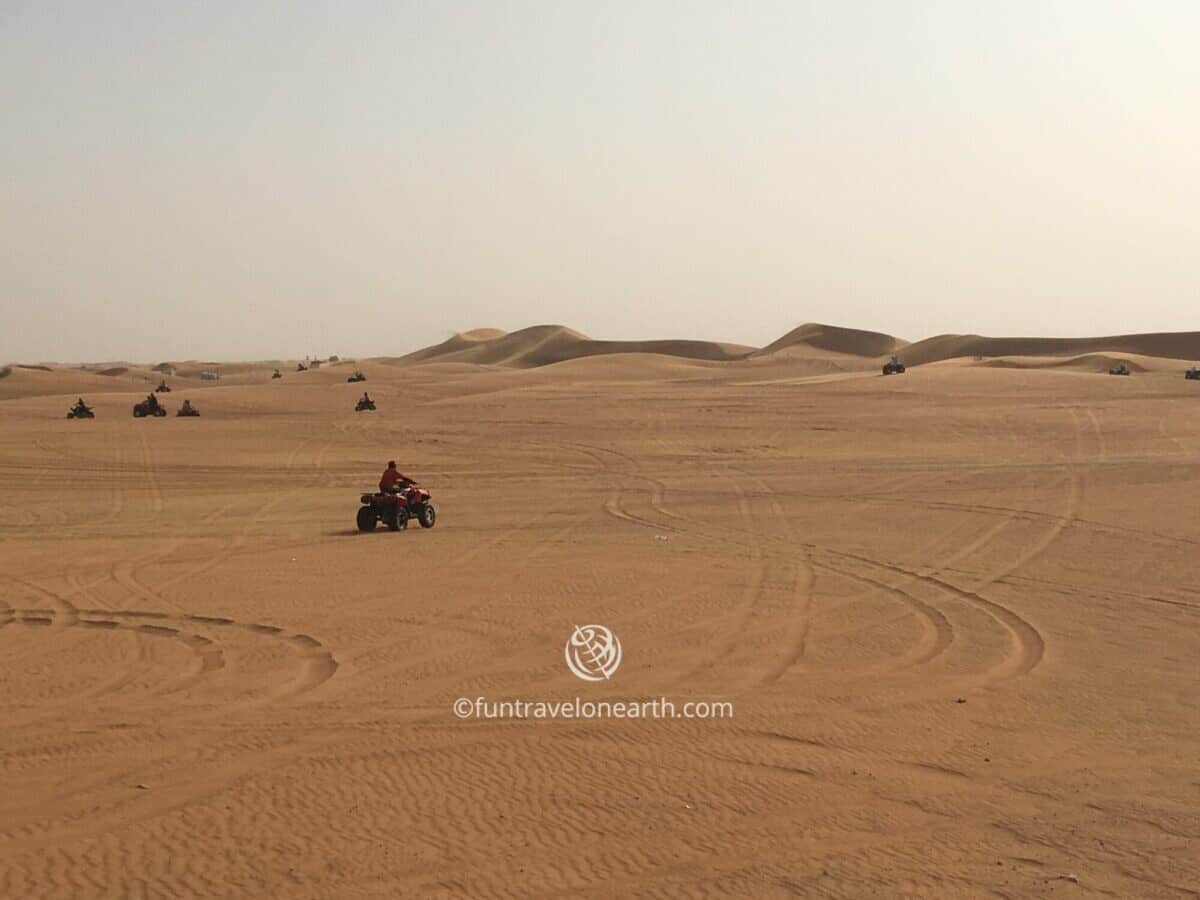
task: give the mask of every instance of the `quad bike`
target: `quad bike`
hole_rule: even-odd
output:
[[[134,405],[133,410],[133,416],[139,418],[148,416],[159,417],[165,417],[168,411],[160,404],[158,404],[152,393],[147,399]]]
[[[307,367],[302,363],[298,363],[296,371],[299,372],[307,371]]]
[[[177,417],[196,417],[200,416],[198,409],[191,405],[190,402],[185,400],[183,405],[177,412]]]
[[[1200,367],[1192,367],[1185,371],[1185,379],[1190,380],[1200,380]]]
[[[156,393],[172,392],[170,387],[163,379],[158,386],[154,389]]]
[[[279,370],[275,369],[271,377],[273,379],[279,379],[283,377]]]
[[[1131,373],[1127,365],[1123,362],[1117,365],[1117,366],[1110,368],[1108,374],[1112,375],[1129,376]]]
[[[367,380],[366,376],[361,371],[357,371],[346,379],[348,383],[363,382]]]
[[[373,400],[361,398],[356,402],[355,411],[372,411],[376,410],[376,406]]]
[[[430,500],[430,492],[412,483],[395,494],[379,492],[362,494],[360,499],[361,504],[356,519],[358,529],[364,532],[373,531],[380,520],[392,531],[406,529],[409,518],[415,518],[423,528],[432,528],[436,522],[436,511]]]
[[[66,413],[66,418],[71,419],[88,419],[95,418],[95,413],[91,408],[81,403],[77,403]]]
[[[894,374],[905,374],[906,368],[899,360],[897,356],[893,355],[890,359],[882,368],[882,374],[886,376]]]

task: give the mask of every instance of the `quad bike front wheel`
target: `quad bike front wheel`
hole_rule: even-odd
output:
[[[407,528],[408,512],[403,506],[398,506],[394,511],[387,514],[384,521],[389,530],[395,531]]]
[[[356,520],[359,531],[368,532],[375,530],[377,518],[373,509],[369,506],[363,505],[358,511]]]
[[[432,528],[436,522],[436,511],[432,504],[426,504],[421,507],[417,514],[419,523],[422,528]]]

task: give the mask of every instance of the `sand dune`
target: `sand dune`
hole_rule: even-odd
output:
[[[975,335],[943,335],[912,343],[885,333],[807,322],[760,349],[719,342],[682,340],[607,341],[593,339],[565,327],[553,325],[536,326],[507,334],[488,328],[457,334],[442,343],[414,352],[396,361],[406,365],[437,361],[520,368],[538,367],[590,356],[634,354],[655,354],[715,362],[758,361],[765,359],[832,361],[831,367],[846,370],[869,369],[891,354],[899,354],[907,365],[914,366],[956,358],[1008,358],[1013,366],[1026,365],[1020,360],[1057,357],[1080,360],[1075,366],[1085,368],[1091,364],[1084,358],[1104,356],[1115,361],[1132,355],[1181,360],[1200,359],[1200,333],[1141,334],[1086,338],[993,338]]]
[[[1136,373],[1180,371],[1182,362],[1200,357],[1200,333],[1145,334],[1073,339],[1045,338],[991,338],[973,335],[944,335],[910,344],[889,334],[808,322],[761,349],[726,343],[690,340],[611,341],[595,339],[560,325],[535,326],[509,333],[488,327],[462,332],[440,343],[397,358],[343,360],[306,372],[296,372],[296,361],[212,362],[189,360],[144,364],[113,362],[87,367],[35,364],[10,364],[8,377],[0,378],[0,399],[76,394],[126,393],[149,390],[164,377],[177,392],[272,383],[271,372],[278,367],[287,381],[309,386],[342,383],[353,369],[364,370],[371,382],[398,367],[438,367],[444,378],[497,368],[519,370],[565,366],[563,375],[597,373],[624,380],[689,377],[687,368],[666,366],[654,360],[676,360],[694,367],[691,374],[701,378],[703,367],[728,365],[753,369],[755,374],[741,383],[781,383],[790,380],[876,370],[879,361],[896,352],[909,367],[957,361],[994,368],[1053,369],[1100,373],[1123,361]],[[199,375],[207,370],[221,373],[219,381],[202,381]],[[578,369],[584,360],[598,361]]]
[[[1160,360],[1164,363],[1135,363],[1140,369],[1153,370],[1200,359],[1200,332],[1139,334],[1084,338],[994,338],[975,335],[942,335],[911,343],[886,333],[807,322],[762,348],[713,341],[652,339],[632,341],[598,340],[561,325],[539,325],[511,332],[486,327],[460,332],[442,342],[402,356],[325,363],[319,371],[339,373],[348,366],[380,365],[385,367],[442,364],[521,369],[534,368],[593,357],[631,358],[640,355],[669,357],[699,362],[744,364],[754,366],[791,365],[809,372],[869,371],[891,354],[898,354],[909,367],[950,360],[995,361],[994,366],[1015,368],[1057,366],[1087,370],[1105,369],[1119,361]],[[338,374],[295,373],[296,360],[223,363],[188,360],[144,365],[122,362],[90,367],[86,374],[71,366],[15,366],[14,371],[41,371],[59,378],[59,372],[75,372],[62,391],[41,390],[52,382],[22,382],[22,388],[41,393],[65,393],[100,385],[89,377],[99,374],[120,384],[120,390],[158,382],[166,368],[173,370],[167,381],[198,381],[202,371],[219,371],[222,384],[262,383],[278,367],[287,378],[299,375],[311,381],[337,381]],[[4,396],[18,396],[21,390],[10,386]]]
[[[1177,332],[1122,335],[1086,338],[995,338],[976,335],[943,335],[922,340],[905,348],[902,354],[906,363],[914,365],[956,357],[1043,357],[1050,356],[1073,357],[1095,353],[1128,354],[1183,360],[1200,359],[1200,332]]]
[[[468,362],[476,364],[528,368],[553,364],[589,356],[628,354],[655,354],[703,360],[730,360],[745,357],[753,348],[703,341],[683,340],[608,341],[594,340],[574,330],[558,325],[542,325],[489,337],[490,330],[481,330],[457,335],[440,344],[416,352],[400,359],[406,363],[421,363],[436,360],[444,362]]]
[[[1095,373],[1105,373],[1123,362],[1131,372],[1164,371],[1174,371],[1179,365],[1164,360],[1133,354],[1114,355],[1103,353],[1092,353],[1078,356],[1005,356],[977,360],[971,357],[972,364],[984,367],[1024,369],[1056,369]]]
[[[909,345],[907,341],[886,334],[815,323],[809,323],[800,326],[763,348],[759,353],[772,354],[787,349],[799,349],[862,357],[876,358],[899,352]]]
[[[10,374],[0,379],[0,400],[30,397],[78,394],[85,393],[90,395],[128,389],[133,380],[116,376],[107,376],[74,368],[42,366],[36,367],[14,365],[7,367]]]
[[[586,336],[563,326],[553,325],[538,325],[512,332],[488,336],[491,329],[481,329],[457,334],[442,343],[402,357],[403,362],[424,362],[436,359],[443,362],[469,362],[484,365],[500,365],[523,366],[535,365],[539,354],[546,352],[566,353],[563,349],[587,340]]]
[[[474,342],[494,339],[505,336],[506,332],[500,329],[482,327],[459,333],[457,337],[467,342]]]
[[[455,334],[445,341],[419,350],[400,358],[404,362],[416,363],[429,361],[470,349],[483,342],[497,340],[506,336],[506,332],[498,329],[486,328],[479,328]]]

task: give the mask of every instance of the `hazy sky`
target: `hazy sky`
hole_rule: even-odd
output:
[[[1191,0],[1036,2],[584,2],[76,3],[0,0],[0,360],[230,358],[402,353],[469,327],[563,323],[600,338],[691,337],[764,344],[802,321],[824,321],[919,337],[941,332],[1062,335],[1197,328],[1200,298],[1200,3]]]

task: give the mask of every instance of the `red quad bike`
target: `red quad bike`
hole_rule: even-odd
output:
[[[395,495],[379,492],[362,494],[360,500],[362,505],[357,514],[357,526],[360,531],[367,532],[374,530],[380,520],[392,531],[406,529],[409,518],[415,518],[423,528],[432,528],[436,521],[436,511],[430,500],[430,492],[414,484],[410,484]]]

